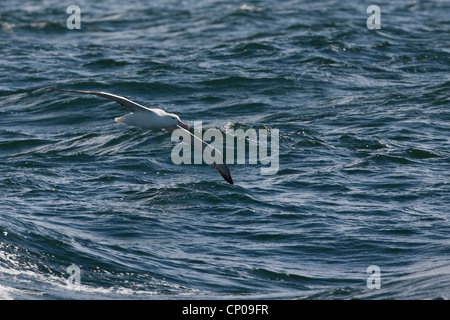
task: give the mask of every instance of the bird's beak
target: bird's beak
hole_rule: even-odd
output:
[[[178,120],[178,125],[182,127],[187,129],[188,131],[190,128],[190,126],[189,125],[184,123],[180,120]]]

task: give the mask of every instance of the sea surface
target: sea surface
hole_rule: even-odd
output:
[[[449,0],[367,1],[231,0],[27,1],[2,0],[0,14],[0,299],[421,299],[450,299],[450,4]],[[274,175],[262,175],[263,162],[228,163],[235,185],[228,184],[210,164],[174,164],[170,154],[177,144],[166,131],[147,131],[113,121],[128,111],[114,102],[91,95],[80,95],[48,90],[52,87],[82,90],[98,90],[124,96],[140,104],[176,113],[189,125],[202,120],[203,130],[218,129],[226,134],[253,129],[279,133],[279,168]],[[380,29],[369,29],[367,9],[371,4],[380,7]],[[70,4],[79,6],[79,21],[76,11],[66,12]]]

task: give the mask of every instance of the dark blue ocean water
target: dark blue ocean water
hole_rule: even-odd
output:
[[[101,1],[3,1],[0,8],[0,293],[1,299],[438,299],[450,297],[450,97],[450,1],[318,1],[276,0],[218,1],[207,0]],[[49,91],[49,87],[104,91],[124,96],[144,105],[176,113],[186,122],[202,121],[205,129],[279,129],[279,171],[274,175],[260,175],[261,164],[229,164],[235,185],[227,184],[211,165],[175,165],[171,159],[171,133],[146,131],[114,122],[114,118],[127,113],[121,106],[102,98]],[[81,29],[67,29],[67,6],[75,4],[81,9]],[[378,5],[381,10],[381,29],[367,29],[368,5]],[[367,267],[378,266],[380,289],[369,289]],[[80,284],[68,285],[68,266],[80,267]]]

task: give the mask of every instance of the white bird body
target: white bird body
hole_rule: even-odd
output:
[[[122,123],[132,126],[138,127],[147,130],[160,130],[169,128],[177,125],[179,120],[177,116],[172,114],[167,113],[160,109],[150,109],[153,111],[143,111],[134,113],[130,113],[120,117],[115,118],[115,122]]]
[[[161,130],[163,129],[171,131],[183,138],[184,134],[191,138],[190,141],[193,146],[198,148],[194,141],[199,138],[189,132],[189,125],[182,122],[179,117],[176,115],[157,108],[148,108],[134,102],[126,98],[105,92],[91,91],[71,90],[51,88],[53,90],[72,93],[91,94],[106,98],[114,101],[127,108],[131,113],[115,118],[115,121],[147,130]],[[219,161],[212,163],[226,181],[233,185],[233,182],[230,172],[219,150],[201,140],[202,148],[201,153],[207,147],[211,147],[219,157]]]

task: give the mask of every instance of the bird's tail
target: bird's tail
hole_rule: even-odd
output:
[[[126,116],[122,116],[120,117],[116,117],[114,120],[119,123],[122,123],[126,124],[125,117]]]

